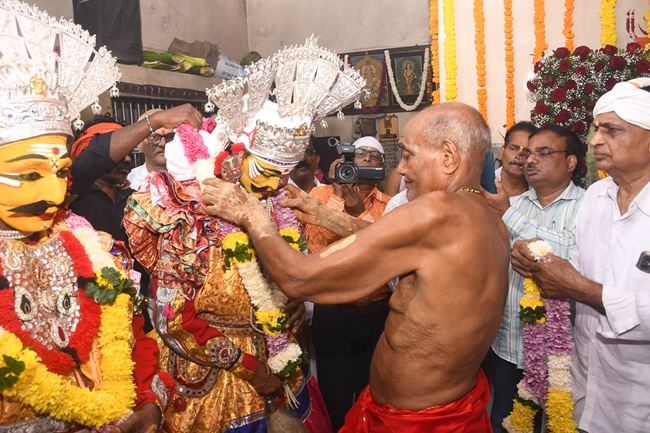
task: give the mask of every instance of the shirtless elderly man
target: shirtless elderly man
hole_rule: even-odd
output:
[[[369,384],[347,416],[341,432],[452,431],[490,432],[491,428],[486,409],[489,393],[480,365],[497,332],[508,289],[508,233],[499,216],[490,209],[478,190],[481,171],[490,148],[489,129],[476,109],[460,103],[445,103],[423,110],[408,123],[400,140],[404,155],[398,169],[405,177],[410,202],[392,211],[378,221],[316,254],[304,256],[292,248],[282,239],[257,199],[242,192],[238,186],[217,180],[207,182],[203,197],[209,212],[231,220],[246,228],[267,271],[290,297],[325,304],[348,303],[368,295],[391,279],[400,276],[400,283],[390,302],[390,312],[373,358]]]

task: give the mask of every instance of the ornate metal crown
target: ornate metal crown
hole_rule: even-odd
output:
[[[58,21],[36,7],[16,0],[0,0],[0,145],[44,134],[61,134],[72,137],[70,123],[74,118],[76,127],[84,126],[79,117],[80,111],[92,104],[93,113],[102,111],[97,99],[100,94],[112,87],[111,96],[116,95],[115,83],[121,76],[115,64],[116,60],[105,47],[95,50],[95,38],[72,21],[62,19]]]
[[[209,99],[206,109],[211,112],[215,105],[219,108],[219,115],[227,125],[231,134],[239,135],[246,130],[256,128],[256,135],[249,149],[252,154],[270,160],[285,164],[295,164],[302,158],[313,122],[338,111],[342,117],[341,109],[354,101],[358,102],[366,82],[359,73],[347,65],[334,53],[317,45],[317,39],[312,35],[303,45],[286,47],[268,59],[263,59],[245,68],[246,76],[228,80],[206,91]],[[257,115],[271,94],[276,96],[279,123]],[[270,91],[274,81],[277,87]]]

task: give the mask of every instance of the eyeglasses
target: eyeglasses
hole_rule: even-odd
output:
[[[532,150],[528,149],[523,149],[519,155],[525,159],[528,159],[533,153],[536,158],[548,158],[552,155],[556,153],[568,153],[568,149],[560,150],[552,150],[548,148],[543,148],[539,149]]]
[[[306,149],[304,153],[305,156],[310,157],[316,156],[317,154],[316,150],[310,149]]]
[[[170,132],[170,133],[162,135],[161,134],[153,133],[148,136],[147,137],[147,141],[150,145],[154,145],[155,146],[159,145],[163,137],[165,139],[165,143],[168,143],[173,140],[175,136],[175,132]]]
[[[355,149],[355,157],[365,157],[369,154],[371,159],[377,160],[380,161],[383,159],[383,155],[378,151],[374,150],[368,150],[360,148],[356,148],[358,149]]]

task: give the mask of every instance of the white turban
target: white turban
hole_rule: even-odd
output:
[[[173,175],[179,182],[190,180],[197,178],[195,171],[196,167],[190,162],[185,153],[185,149],[178,132],[172,141],[166,144],[164,153],[166,158],[166,163],[167,171]],[[211,159],[218,153],[224,149],[228,143],[225,124],[217,124],[212,133],[202,130],[198,131],[203,141],[197,145],[204,147]]]
[[[593,114],[594,118],[600,114],[604,113],[613,112],[625,121],[631,124],[650,130],[650,92],[642,89],[642,88],[650,86],[650,78],[646,77],[641,77],[625,82],[621,82],[615,85],[612,90],[604,94],[597,102],[594,108]]]
[[[373,137],[369,136],[365,136],[358,139],[353,144],[356,149],[363,147],[368,147],[373,148],[379,151],[383,156],[384,150],[381,144],[378,140]]]

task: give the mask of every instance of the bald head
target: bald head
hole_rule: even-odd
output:
[[[435,105],[423,110],[412,120],[416,125],[424,142],[434,149],[441,145],[444,141],[449,141],[455,144],[461,153],[466,155],[471,167],[481,171],[486,162],[487,156],[491,149],[491,137],[489,128],[480,113],[475,109],[466,104],[455,102],[448,102]]]

